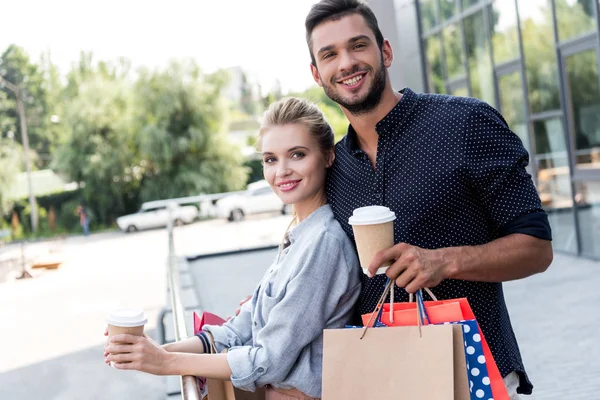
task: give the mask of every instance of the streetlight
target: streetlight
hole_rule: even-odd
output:
[[[0,84],[3,85],[15,94],[17,103],[17,109],[19,116],[23,145],[24,149],[25,163],[28,183],[29,201],[31,212],[30,216],[31,218],[32,231],[36,233],[38,225],[38,218],[37,209],[34,196],[31,175],[29,152],[29,145],[25,112],[22,97],[22,92],[20,88],[5,79],[0,74]]]

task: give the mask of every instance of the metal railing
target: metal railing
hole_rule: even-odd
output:
[[[170,215],[172,211],[169,207],[169,217],[167,229],[168,233],[169,250],[168,255],[168,280],[171,302],[175,337],[176,341],[184,340],[188,337],[185,319],[185,310],[182,304],[180,292],[180,271],[178,259],[175,254],[173,232],[173,220]],[[181,392],[183,400],[201,400],[201,398],[195,376],[181,376]]]

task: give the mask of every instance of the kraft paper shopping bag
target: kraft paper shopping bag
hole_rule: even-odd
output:
[[[428,326],[370,328],[361,340],[363,329],[336,329],[324,331],[323,373],[323,400],[405,399],[450,400],[470,400],[466,371],[462,330],[460,326],[446,325],[430,325]]]

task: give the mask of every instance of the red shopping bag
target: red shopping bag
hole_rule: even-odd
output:
[[[200,318],[196,312],[193,313],[194,325],[194,334],[199,333],[204,325],[221,325],[227,321],[218,316],[209,312],[203,312]]]
[[[426,301],[424,303],[431,324],[442,324],[446,322],[456,322],[464,320],[477,320],[466,297],[457,299]],[[406,303],[394,303],[393,320],[392,324],[390,314],[390,307],[389,303],[384,304],[381,321],[388,326],[416,326],[418,320],[416,303],[412,302]],[[499,371],[490,349],[480,327],[478,326],[484,353],[487,363],[488,371],[494,400],[510,400],[502,377]],[[372,313],[362,315],[363,324],[366,325],[371,319]]]

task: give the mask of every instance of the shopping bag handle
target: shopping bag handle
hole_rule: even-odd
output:
[[[423,288],[433,301],[438,301],[438,299],[429,288]],[[413,302],[414,300],[414,296],[411,292],[409,295],[409,302]]]
[[[380,320],[383,310],[383,305],[388,294],[388,293],[392,288],[394,281],[387,278],[386,285],[384,291],[379,299],[374,311],[373,311],[369,320],[366,325],[360,338],[362,340],[373,322],[373,318],[377,319],[374,321]],[[418,323],[420,337],[422,337],[421,325],[430,324],[429,316],[424,304],[421,290],[419,290],[416,295],[417,301],[417,325]],[[428,287],[423,290],[425,290],[434,301],[438,300]],[[412,293],[409,300],[412,302]]]
[[[386,297],[392,286],[394,281],[388,278],[386,284],[384,291],[377,303],[375,309],[371,315],[370,319],[366,325],[360,338],[362,340],[364,337],[373,320],[374,317],[379,318],[383,309],[383,305]]]

